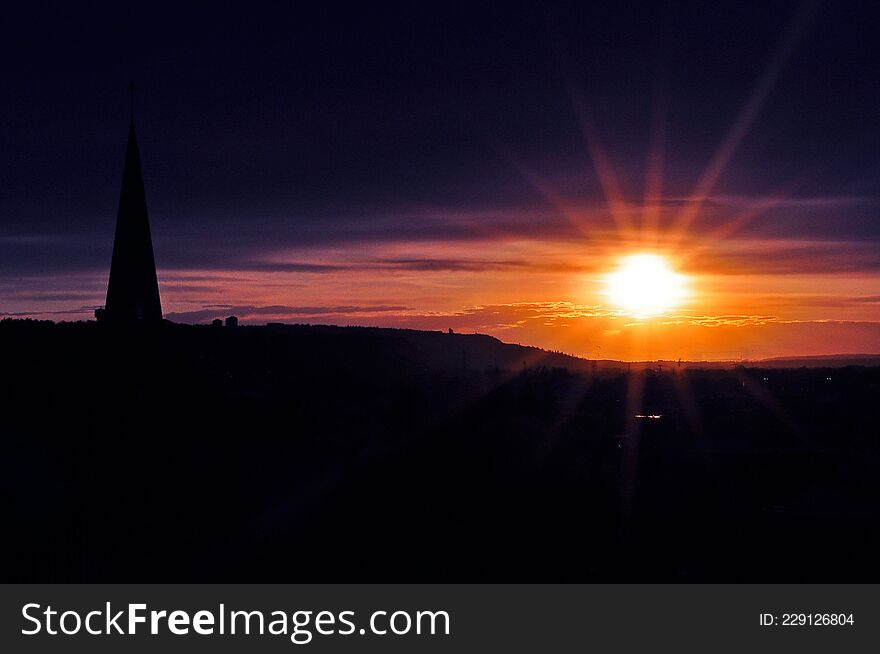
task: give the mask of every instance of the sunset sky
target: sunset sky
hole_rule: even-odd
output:
[[[61,3],[14,10],[0,26],[4,98],[0,109],[0,316],[85,320],[104,302],[129,114],[128,80],[137,80],[136,117],[164,314],[173,321],[198,323],[236,313],[245,324],[275,321],[391,326],[489,333],[504,340],[594,357],[628,359],[730,359],[839,353],[880,353],[880,52],[877,47],[878,11],[872,2],[739,2],[715,2],[514,3],[389,3],[355,10],[331,3],[154,3],[81,7]],[[656,254],[683,283],[679,298],[654,316],[622,307],[608,280],[627,256]]]

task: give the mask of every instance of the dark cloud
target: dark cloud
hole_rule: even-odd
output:
[[[374,263],[383,268],[405,270],[440,272],[465,271],[474,272],[480,272],[505,268],[519,268],[528,266],[528,262],[505,260],[496,261],[490,260],[485,261],[473,260],[441,259],[383,259]]]
[[[30,311],[10,312],[4,312],[0,311],[0,316],[14,318],[18,317],[51,316],[61,317],[68,316],[75,316],[78,318],[89,318],[93,317],[94,311],[100,305],[89,305],[75,308],[59,310],[44,310],[37,312]]]
[[[713,249],[709,248],[689,263],[689,270],[709,272],[715,274],[730,274],[741,275],[750,274],[783,275],[865,273],[880,273],[880,247],[874,242],[796,240],[774,241],[746,240],[737,243],[719,244]]]

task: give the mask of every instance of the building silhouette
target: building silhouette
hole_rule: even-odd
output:
[[[96,319],[111,323],[158,323],[162,321],[162,312],[144,187],[134,122],[131,120],[122,183],[109,280],[105,308],[96,310]]]

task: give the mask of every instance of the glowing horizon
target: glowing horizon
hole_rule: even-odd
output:
[[[584,245],[562,240],[493,239],[458,242],[453,249],[441,242],[362,244],[359,248],[337,247],[278,251],[246,269],[175,269],[162,266],[161,242],[157,250],[164,315],[173,321],[202,323],[234,313],[247,325],[276,321],[396,327],[487,333],[508,342],[521,343],[583,356],[631,360],[676,359],[734,359],[823,354],[877,353],[880,340],[880,301],[865,289],[880,288],[880,275],[869,270],[859,274],[832,264],[841,257],[829,244],[758,239],[730,239],[715,251],[693,256],[686,262],[689,288],[700,290],[698,299],[689,298],[685,306],[649,316],[628,316],[607,296],[608,275],[620,261],[609,252],[634,248],[610,234],[601,247],[584,250]],[[90,319],[94,306],[103,304],[107,271],[98,271],[58,280],[23,280],[28,291],[6,311],[57,320]],[[79,308],[70,306],[75,294],[83,300]]]

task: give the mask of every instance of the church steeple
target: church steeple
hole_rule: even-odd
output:
[[[102,317],[109,322],[118,323],[143,322],[161,322],[162,314],[149,221],[133,116],[130,125],[123,175],[106,303]]]

